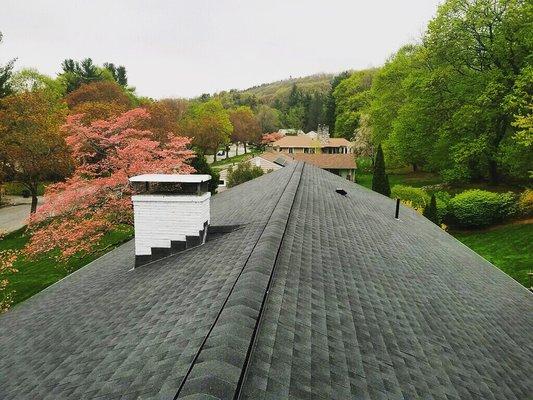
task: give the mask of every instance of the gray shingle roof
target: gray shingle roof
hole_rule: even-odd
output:
[[[412,210],[401,207],[400,221],[395,220],[393,201],[310,165],[296,163],[212,197],[212,224],[241,226],[201,246],[132,271],[133,243],[126,244],[0,316],[0,399],[231,399],[527,399],[532,391],[532,299],[530,292]],[[345,188],[347,196],[336,194],[337,187]]]

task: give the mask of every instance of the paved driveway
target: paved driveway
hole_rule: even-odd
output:
[[[13,202],[18,204],[11,206],[4,207],[0,208],[0,232],[10,232],[18,229],[24,226],[27,217],[29,216],[31,207],[27,199],[17,198],[12,198]]]

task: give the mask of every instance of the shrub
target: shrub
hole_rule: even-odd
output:
[[[451,199],[451,195],[448,192],[444,191],[438,191],[434,193],[436,200],[438,221],[442,221],[446,218],[447,212],[448,214],[449,203]]]
[[[227,184],[228,188],[235,186],[263,175],[263,171],[260,167],[252,165],[249,161],[245,161],[238,164],[235,170],[231,166],[228,170],[228,182]]]
[[[452,225],[459,227],[466,227],[476,228],[485,227],[501,221],[514,214],[516,207],[515,197],[511,192],[500,194],[476,189],[474,190],[468,190],[457,195],[450,200],[449,207],[448,222]]]
[[[533,190],[529,189],[527,189],[523,192],[522,192],[519,198],[518,203],[518,210],[521,216],[529,217],[533,216]]]
[[[400,185],[395,185],[392,189],[391,193],[391,197],[399,199],[403,201],[407,201],[411,202],[416,209],[423,209],[429,204],[430,200],[430,196],[422,189],[408,186]]]
[[[428,219],[434,223],[438,225],[439,223],[437,208],[436,198],[435,194],[433,194],[430,201],[429,205],[426,207],[424,209],[423,215]]]

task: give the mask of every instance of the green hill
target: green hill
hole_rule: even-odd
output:
[[[316,74],[314,75],[298,78],[292,78],[264,84],[256,86],[240,91],[243,94],[254,95],[260,103],[266,104],[270,104],[276,99],[283,99],[287,97],[294,83],[298,86],[298,89],[305,93],[310,93],[317,92],[327,94],[331,87],[331,81],[335,74]]]

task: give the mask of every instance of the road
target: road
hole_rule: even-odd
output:
[[[27,218],[30,213],[30,204],[27,202],[32,200],[30,200],[19,198],[13,198],[13,203],[17,204],[0,208],[0,232],[7,233],[18,229],[24,226]]]
[[[229,153],[229,157],[234,157],[232,156],[244,154],[244,147],[241,145],[239,145],[238,152],[237,151],[237,147],[235,144],[231,144]],[[212,163],[213,161],[213,156],[211,155],[206,155],[206,158],[208,163]],[[220,160],[226,158],[226,157],[227,156],[223,155],[221,156],[217,156],[217,159]]]

